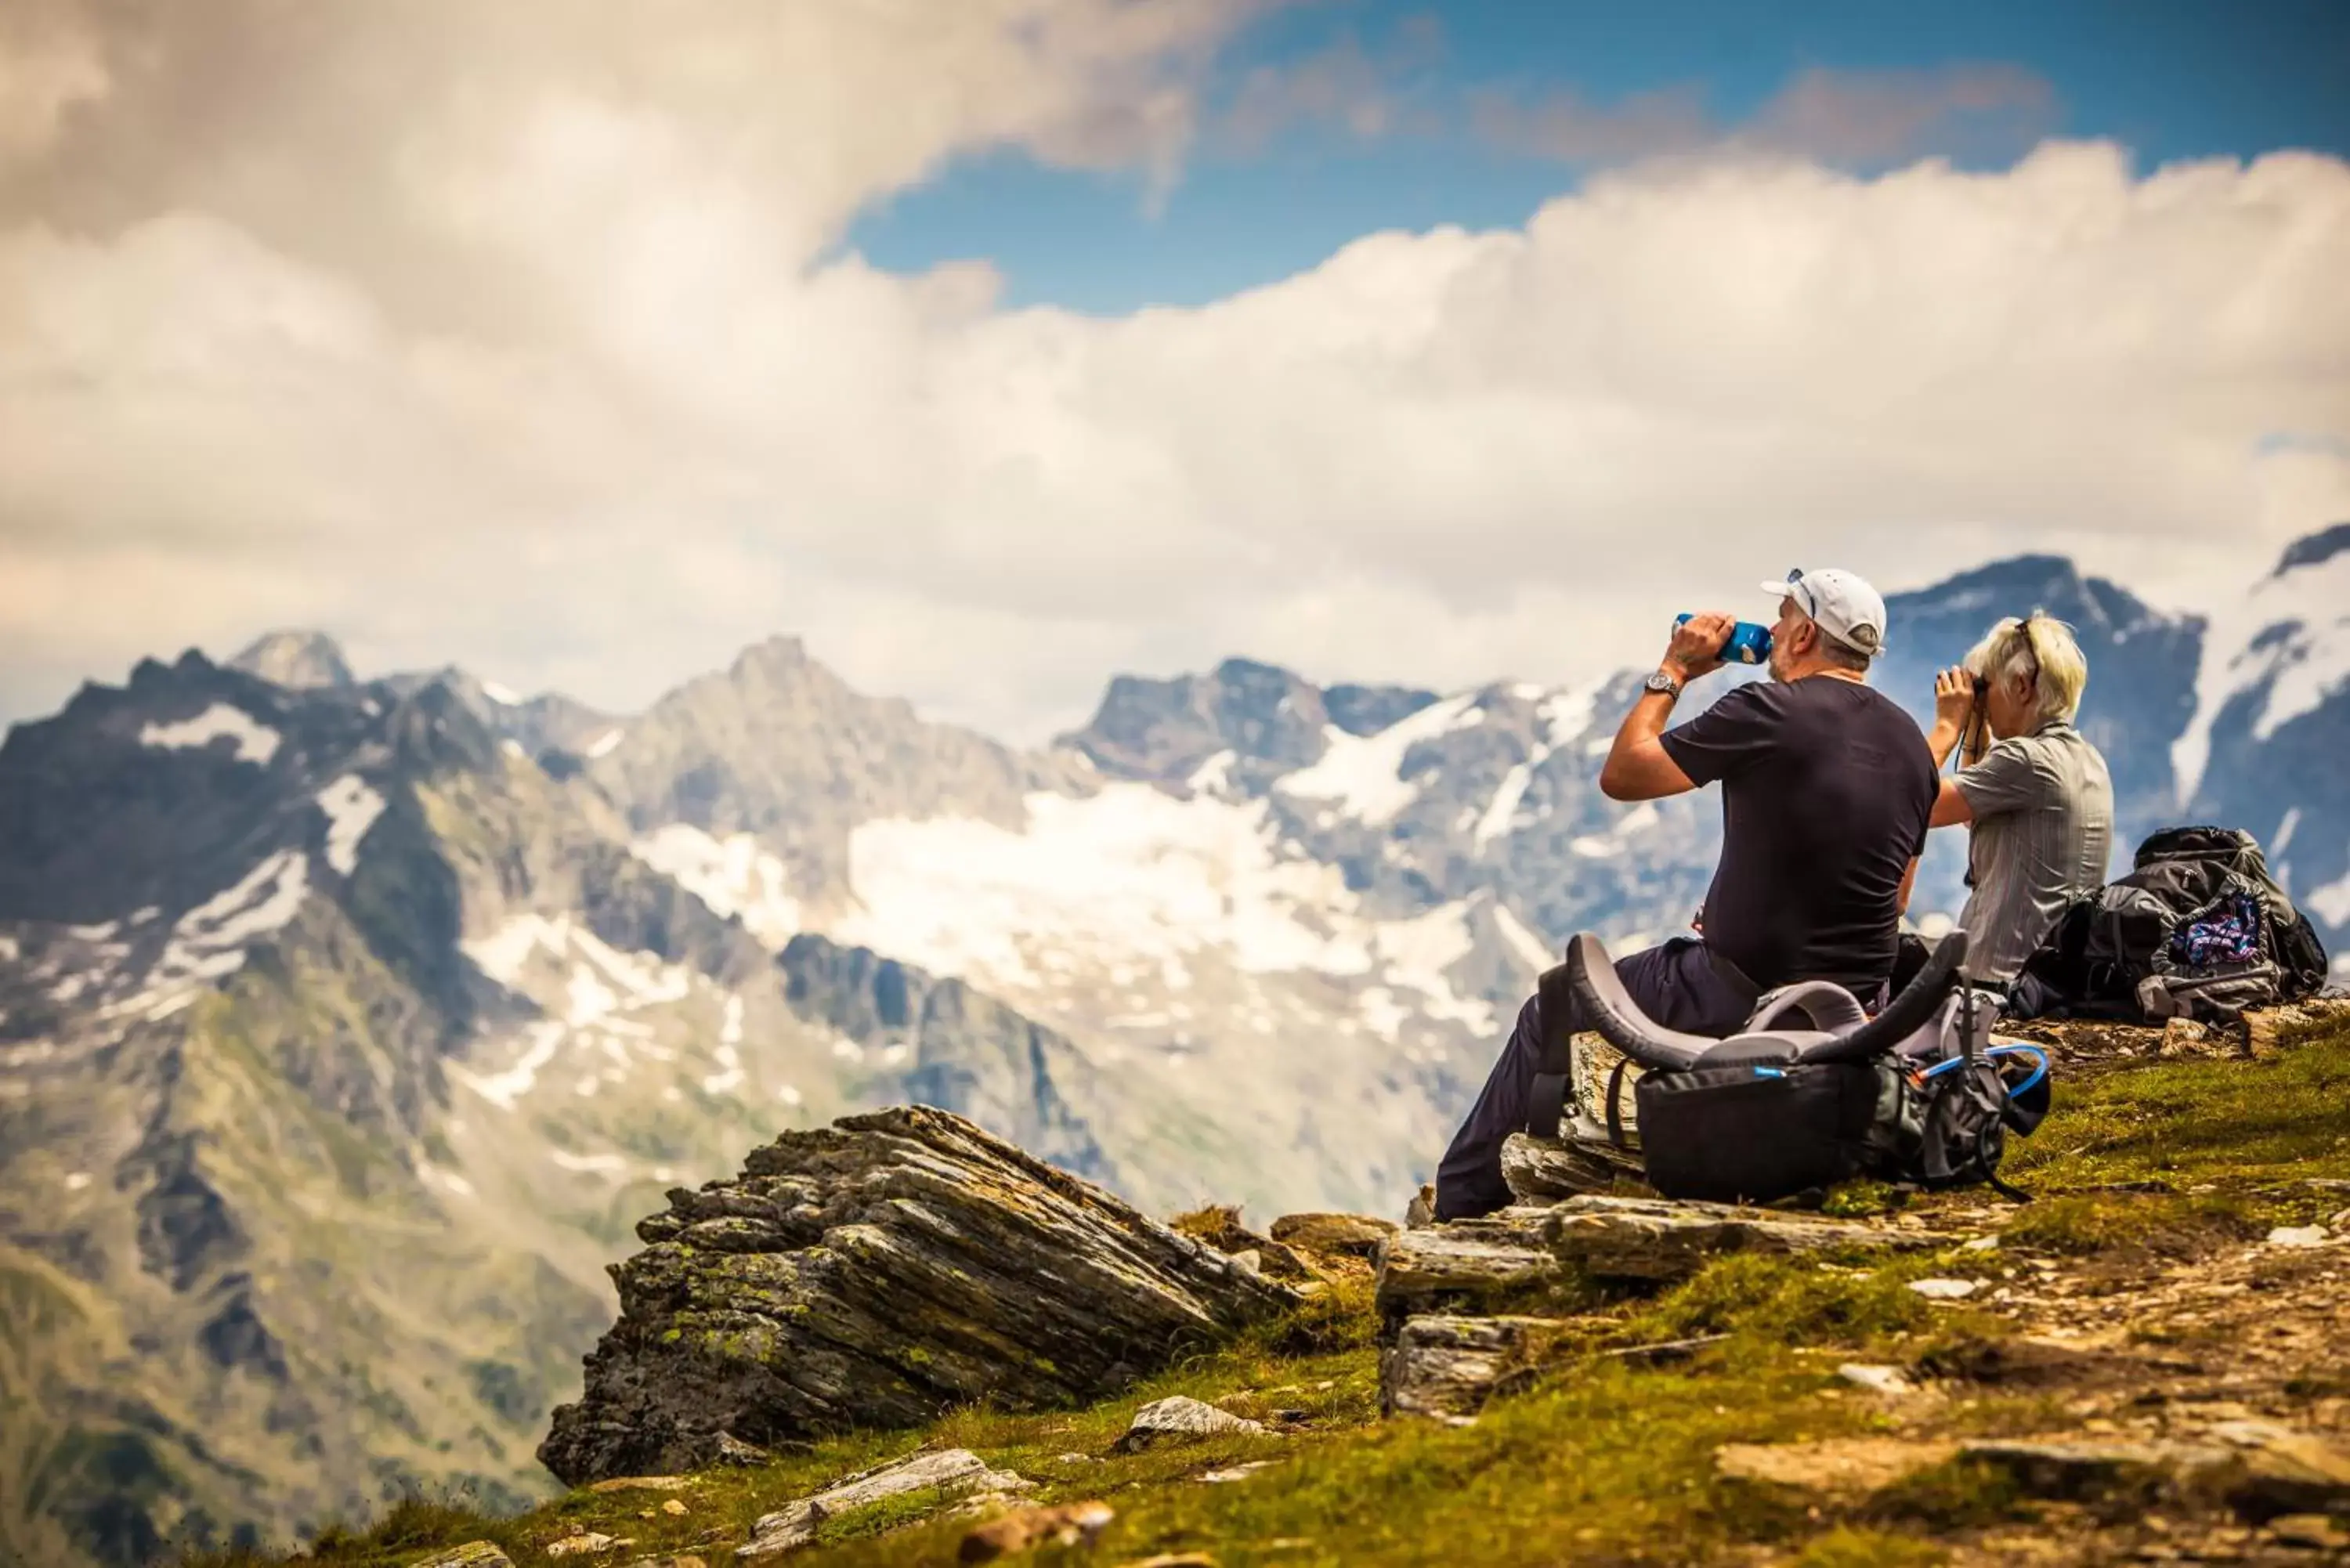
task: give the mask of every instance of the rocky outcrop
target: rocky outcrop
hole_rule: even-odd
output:
[[[1033,1485],[1015,1472],[993,1470],[977,1454],[960,1449],[923,1453],[847,1479],[817,1495],[798,1500],[755,1521],[751,1541],[734,1552],[737,1559],[754,1560],[777,1555],[810,1542],[824,1521],[883,1501],[919,1492],[933,1494],[942,1501],[951,1495],[968,1498],[1014,1493]]]
[[[1503,1175],[1513,1197],[1520,1204],[1543,1205],[1573,1196],[1606,1192],[1619,1180],[1643,1182],[1646,1171],[1638,1149],[1576,1138],[1547,1140],[1518,1132],[1506,1138],[1502,1153]]]
[[[230,660],[230,666],[287,689],[348,688],[354,684],[353,675],[338,646],[330,638],[314,630],[275,630],[258,638]]]
[[[1377,1297],[1382,1318],[1393,1325],[1414,1314],[1467,1308],[1486,1311],[1533,1299],[1553,1285],[1576,1276],[1653,1287],[1686,1279],[1716,1256],[1742,1251],[1786,1254],[1939,1248],[1958,1243],[1963,1237],[1879,1223],[1702,1203],[1588,1195],[1544,1207],[1521,1205],[1480,1219],[1406,1231],[1390,1239],[1381,1256]]]
[[[1262,1423],[1233,1415],[1214,1406],[1185,1396],[1173,1396],[1144,1406],[1135,1413],[1128,1430],[1113,1447],[1119,1453],[1139,1452],[1169,1441],[1181,1441],[1229,1434],[1263,1435],[1265,1429]]]
[[[1568,1333],[1568,1325],[1556,1320],[1520,1316],[1476,1318],[1439,1314],[1408,1319],[1381,1358],[1381,1411],[1388,1416],[1417,1416],[1453,1421],[1474,1416],[1489,1399],[1525,1380],[1553,1345]]]
[[[1296,1293],[947,1112],[898,1107],[784,1137],[752,1153],[742,1178],[671,1192],[671,1209],[639,1224],[647,1249],[615,1269],[623,1314],[588,1359],[583,1399],[557,1409],[539,1458],[565,1481],[693,1469],[715,1458],[723,1436],[769,1445],[858,1427],[910,1425],[982,1397],[1015,1408],[1098,1398],[1170,1360],[1295,1304]]]

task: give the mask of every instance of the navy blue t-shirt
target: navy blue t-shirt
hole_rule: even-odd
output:
[[[1938,788],[1938,770],[1918,724],[1892,701],[1859,682],[1822,675],[1788,682],[1757,681],[1725,694],[1710,710],[1659,737],[1668,754],[1696,784],[1721,784],[1725,838],[1703,914],[1704,940],[1765,990],[1798,980],[1831,980],[1868,998],[1889,978],[1896,954],[1900,886],[1910,862],[1924,847]]]

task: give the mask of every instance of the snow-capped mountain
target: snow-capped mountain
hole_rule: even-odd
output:
[[[1626,673],[1569,691],[1503,681],[1461,692],[1331,685],[1242,659],[1177,679],[1116,678],[1085,726],[1027,753],[858,692],[784,638],[629,716],[513,692],[456,669],[359,681],[327,639],[280,632],[223,666],[192,653],[11,730],[0,750],[0,1284],[36,1322],[37,1353],[0,1360],[1,1475],[42,1476],[42,1512],[0,1508],[0,1554],[139,1562],[163,1542],[323,1521],[411,1488],[464,1484],[493,1496],[539,1485],[530,1446],[610,1308],[603,1268],[665,1186],[729,1174],[754,1143],[858,1106],[911,1098],[949,1106],[1162,1211],[1200,1199],[1395,1212],[1428,1171],[1537,972],[1578,929],[1629,948],[1679,929],[1705,891],[1720,829],[1711,795],[1627,807],[1599,794],[1596,767],[1654,649],[1625,649]],[[2182,815],[2252,827],[2334,947],[2350,932],[2341,761],[2350,753],[2349,525],[2303,541],[2240,603],[2172,616],[2052,557],[2010,560],[1894,599],[1879,686],[1923,716],[1932,680],[2000,616],[2043,608],[2077,627],[2094,670],[2083,726],[2112,761],[2127,845]],[[1916,912],[1956,909],[1962,838],[1939,835]]]
[[[630,849],[628,825],[598,792],[543,766],[477,718],[473,694],[442,680],[283,687],[197,656],[140,665],[124,688],[88,687],[55,719],[14,727],[0,748],[0,1291],[11,1303],[0,1461],[0,1560],[148,1562],[169,1546],[361,1517],[401,1492],[462,1487],[495,1501],[545,1488],[532,1452],[549,1406],[576,1391],[580,1356],[613,1310],[605,1268],[667,1185],[723,1175],[775,1131],[913,1096],[963,1110],[1021,1141],[1112,1174],[1053,1075],[1089,1070],[1063,1039],[954,981],[807,941],[782,959]],[[528,710],[488,699],[512,724]]]
[[[2337,981],[2350,976],[2350,522],[2301,539],[2241,599],[2221,607],[2201,655],[2195,720],[2174,748],[2182,793],[2193,801],[2192,816],[2250,827],[2266,846],[2272,870],[2325,936]]]

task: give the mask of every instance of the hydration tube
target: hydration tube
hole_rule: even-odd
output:
[[[2033,1069],[2024,1081],[2007,1090],[2012,1096],[2026,1093],[2047,1076],[2049,1070],[2048,1055],[2043,1048],[2031,1045],[2005,1045],[1991,1047],[1984,1053],[1986,1058],[1995,1061],[2002,1057],[2020,1055],[2033,1058]],[[1966,1064],[1964,1057],[1952,1057],[1926,1069],[1920,1075],[1921,1079],[1929,1079]]]

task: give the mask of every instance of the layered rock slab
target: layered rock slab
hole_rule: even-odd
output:
[[[671,1209],[639,1223],[645,1250],[614,1268],[622,1315],[588,1357],[582,1399],[556,1409],[539,1459],[565,1482],[693,1469],[712,1462],[728,1439],[773,1446],[856,1428],[911,1426],[982,1397],[1014,1409],[1097,1400],[1171,1360],[1297,1303],[1298,1294],[946,1112],[901,1106],[785,1136],[751,1154],[742,1177],[670,1193]]]
[[[1549,1205],[1519,1204],[1481,1218],[1408,1230],[1387,1240],[1380,1255],[1376,1301],[1383,1321],[1392,1328],[1409,1316],[1465,1311],[1490,1314],[1534,1301],[1579,1276],[1633,1286],[1659,1287],[1688,1278],[1716,1256],[1746,1251],[1787,1255],[1947,1247],[1963,1239],[1955,1235],[1856,1220],[1715,1204],[1586,1194]]]

